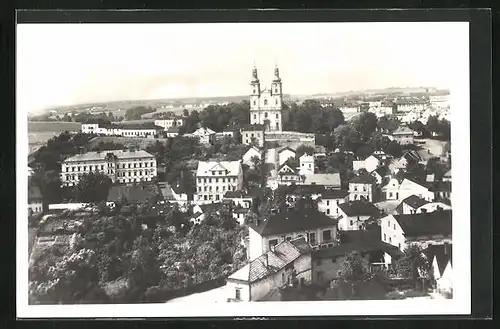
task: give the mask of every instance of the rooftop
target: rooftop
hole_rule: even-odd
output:
[[[410,206],[414,209],[417,209],[422,206],[428,203],[430,203],[429,202],[415,195],[410,195],[410,196],[406,198],[401,202],[403,202]]]
[[[215,172],[223,171],[225,176],[238,176],[242,169],[240,161],[199,161],[197,171],[195,176],[209,176],[210,171],[217,171]]]
[[[452,210],[439,210],[429,213],[424,213],[405,215],[393,215],[403,230],[406,237],[415,237],[433,235],[440,235],[451,236],[452,232]]]
[[[252,261],[248,264],[228,277],[228,279],[234,279],[244,281],[251,283],[258,281],[278,272],[286,266],[291,263],[304,254],[310,253],[312,249],[305,241],[303,238],[281,242],[275,246],[274,250],[270,250],[264,254]]]
[[[375,216],[380,214],[380,210],[371,203],[367,201],[356,200],[340,204],[338,206],[348,217],[357,216]]]
[[[267,236],[276,234],[298,232],[311,229],[334,226],[336,225],[337,221],[324,214],[316,209],[310,208],[296,208],[294,209],[285,210],[273,216],[266,220],[262,220],[256,225],[251,223],[250,227],[263,236]]]
[[[96,151],[79,154],[68,158],[63,162],[70,162],[91,161],[104,160],[108,154],[113,154],[119,159],[135,159],[150,158],[154,158],[153,155],[143,150],[132,151],[114,150],[105,150],[107,151],[94,152]]]
[[[372,229],[362,230],[343,230],[339,231],[339,238],[341,243],[353,243],[368,242],[372,242],[381,241],[381,233],[380,226]]]
[[[330,174],[316,174],[306,175],[304,183],[306,184],[315,185],[333,186],[337,186],[340,187],[341,183],[340,173],[332,173]]]
[[[362,252],[383,251],[387,253],[392,256],[398,256],[403,253],[396,247],[381,241],[370,241],[366,242],[358,241],[356,242],[344,243],[330,248],[322,249],[313,252],[312,255],[313,258],[330,258],[342,256],[352,252]]]
[[[349,182],[349,183],[364,184],[374,184],[376,183],[376,179],[371,175],[367,173],[361,175],[353,177]]]

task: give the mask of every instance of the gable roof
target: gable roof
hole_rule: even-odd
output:
[[[248,264],[228,277],[230,279],[245,281],[249,283],[254,283],[273,274],[278,272],[286,266],[291,263],[304,254],[310,253],[312,249],[303,238],[287,241],[283,241],[275,246],[274,250],[270,250],[252,261]]]
[[[284,147],[278,151],[278,155],[287,150],[288,150],[294,153],[295,155],[296,151],[288,146],[286,146]]]
[[[429,261],[433,262],[435,258],[438,267],[439,275],[443,275],[445,269],[448,263],[452,263],[452,244],[445,245],[430,245],[425,251],[426,256]]]
[[[157,185],[151,184],[138,184],[140,185],[120,186],[112,186],[108,193],[107,201],[112,202],[120,202],[124,199],[131,203],[147,203],[151,200],[157,198],[163,198],[161,190]]]
[[[340,188],[341,182],[340,173],[332,173],[330,174],[314,174],[306,175],[305,179],[304,184],[314,185],[335,186],[339,186]]]
[[[429,213],[425,213],[402,215],[392,215],[400,225],[406,237],[417,237],[425,235],[440,235],[451,236],[452,232],[452,210],[439,210]]]
[[[240,161],[199,161],[197,169],[196,176],[205,176],[212,170],[227,170],[228,172],[226,176],[238,176],[241,170],[241,165]],[[221,168],[219,169],[213,169],[215,168]]]
[[[429,202],[415,195],[411,195],[403,200],[402,199],[402,203],[405,203],[414,209],[417,209],[422,206],[428,203],[430,203]]]
[[[451,178],[452,176],[451,169],[445,173],[444,176],[445,177]]]
[[[260,222],[258,225],[250,224],[249,226],[262,236],[267,236],[277,234],[299,232],[305,230],[327,227],[336,225],[337,221],[321,212],[316,209],[308,208],[293,208],[295,209],[285,210],[272,216],[268,219]]]
[[[289,173],[298,174],[296,170],[289,165],[288,161],[284,163],[279,167],[278,172],[280,174]]]
[[[371,175],[367,173],[361,175],[353,177],[349,182],[349,183],[368,184],[372,184],[376,183],[376,178]]]
[[[380,210],[376,206],[369,202],[365,201],[355,200],[356,201],[351,201],[343,203],[338,206],[348,217],[357,216],[374,216],[380,214]]]

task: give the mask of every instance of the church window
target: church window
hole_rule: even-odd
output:
[[[253,105],[256,105],[256,101],[253,101]]]
[[[279,115],[280,114],[276,113],[276,119],[279,119]]]
[[[267,99],[264,100],[264,105],[265,105],[269,104],[267,103]]]
[[[268,116],[268,113],[266,111],[265,113],[265,118],[269,117]]]
[[[254,119],[257,119],[257,117],[255,113],[254,115]]]

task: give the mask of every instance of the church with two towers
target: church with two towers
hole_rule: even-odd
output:
[[[260,81],[258,77],[257,69],[254,66],[252,74],[252,79],[250,84],[251,88],[250,105],[250,122],[252,125],[257,124],[265,126],[266,131],[282,131],[282,117],[283,101],[282,84],[278,67],[275,68],[274,73],[274,77],[272,81],[270,89],[265,88],[261,89]]]

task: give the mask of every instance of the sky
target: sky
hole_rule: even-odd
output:
[[[36,113],[49,107],[108,101],[245,95],[251,93],[249,84],[254,62],[263,86],[269,85],[272,79],[275,65],[279,67],[285,94],[299,95],[394,87],[412,87],[423,86],[448,88],[454,77],[455,64],[452,58],[459,52],[468,52],[468,24],[439,22],[409,23],[247,23],[181,24],[21,24],[17,25],[16,82],[18,110]]]

